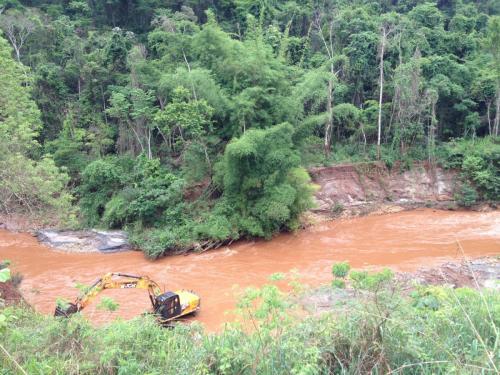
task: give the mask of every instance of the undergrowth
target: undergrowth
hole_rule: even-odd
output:
[[[237,323],[227,324],[220,333],[206,333],[199,324],[180,324],[171,329],[160,328],[152,317],[143,316],[130,321],[115,321],[104,327],[94,327],[80,315],[67,320],[48,317],[27,309],[9,307],[2,312],[8,318],[0,330],[1,344],[4,351],[0,356],[0,375],[13,374],[21,368],[28,374],[343,374],[373,373],[378,374],[497,374],[500,357],[498,327],[500,323],[500,296],[498,292],[442,287],[419,287],[409,297],[400,293],[392,280],[392,275],[388,270],[376,275],[352,271],[346,279],[355,289],[357,297],[341,310],[313,317],[302,317],[301,309],[293,306],[273,284],[259,289],[248,289],[238,305],[239,319]]]

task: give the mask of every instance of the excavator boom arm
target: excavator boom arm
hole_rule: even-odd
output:
[[[97,280],[80,295],[70,306],[67,310],[71,313],[77,312],[81,310],[91,303],[96,296],[103,290],[108,289],[124,289],[135,288],[148,290],[149,295],[152,305],[154,305],[154,298],[161,294],[161,290],[157,283],[145,276],[140,276],[118,273],[109,273]],[[64,313],[64,312],[61,308],[61,312]]]

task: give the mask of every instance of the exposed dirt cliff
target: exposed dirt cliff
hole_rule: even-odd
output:
[[[402,170],[399,165],[389,169],[382,163],[360,163],[358,164],[348,164],[326,167],[314,168],[309,171],[314,183],[320,187],[315,195],[317,206],[313,211],[325,214],[334,214],[344,210],[357,214],[367,213],[383,206],[402,206],[411,207],[416,205],[433,204],[452,201],[456,182],[457,172],[448,170],[425,163],[416,164],[409,170]]]

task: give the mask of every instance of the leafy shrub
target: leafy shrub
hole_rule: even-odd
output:
[[[473,200],[474,196],[472,189],[476,188],[478,193],[476,199],[483,198],[494,200],[500,199],[500,143],[493,137],[488,137],[481,139],[471,140],[457,139],[445,145],[440,153],[442,162],[446,167],[459,169],[461,172],[461,191],[459,190],[457,194],[460,201],[466,205],[470,205]]]
[[[346,283],[345,282],[344,280],[340,279],[334,279],[331,284],[333,288],[337,288],[341,289],[345,288]]]
[[[300,160],[298,155],[293,149],[292,137],[293,127],[286,123],[264,130],[249,130],[238,139],[234,139],[226,148],[222,162],[218,166],[218,180],[223,191],[223,195],[216,209],[225,213],[231,223],[242,235],[264,237],[268,238],[274,233],[282,229],[294,229],[298,227],[298,216],[306,209],[312,205],[311,194],[313,190],[307,172],[299,167]]]
[[[466,182],[465,182],[460,185],[454,196],[457,203],[461,206],[466,207],[470,207],[477,203],[478,198],[478,194],[475,188]]]
[[[116,301],[109,297],[102,297],[101,301],[100,302],[96,307],[97,309],[104,310],[109,312],[113,312],[119,309],[119,305]]]
[[[383,291],[373,289],[352,302],[343,313],[332,313],[298,319],[293,305],[272,284],[259,289],[247,289],[241,299],[237,310],[241,323],[228,324],[218,333],[205,333],[198,324],[187,325],[179,324],[170,329],[160,328],[151,316],[142,316],[130,321],[116,321],[102,327],[94,327],[78,314],[69,319],[59,319],[39,314],[30,309],[8,308],[3,310],[4,322],[0,324],[2,345],[27,373],[48,374],[147,374],[331,374],[386,373],[388,368],[411,374],[437,374],[460,373],[466,374],[497,373],[498,337],[500,296],[496,292],[440,287],[420,287],[409,297],[397,294],[382,296]],[[8,356],[1,356],[0,361],[0,373],[7,374],[18,370]],[[387,272],[374,277],[379,281],[386,280]]]
[[[122,166],[120,166],[116,158],[108,158],[106,159],[99,159],[89,164],[82,173],[82,181],[79,189],[79,193],[81,197],[79,203],[85,224],[89,226],[95,226],[99,224],[107,203],[112,197],[115,192],[119,191],[124,184],[124,176],[126,173]]]
[[[144,251],[147,256],[154,259],[162,255],[169,249],[174,249],[178,243],[178,239],[174,233],[166,229],[143,229],[130,232],[130,240],[131,244]]]
[[[58,168],[49,156],[37,161],[31,160],[20,154],[6,154],[0,154],[0,210],[7,213],[14,212],[27,214],[46,225],[72,226],[76,224],[76,211],[72,205],[73,197],[67,189],[67,184],[69,180],[69,176]]]
[[[350,266],[348,262],[338,262],[340,263],[335,263],[332,267],[332,273],[335,277],[340,278],[344,278],[348,275],[350,268]]]
[[[364,290],[377,290],[384,286],[392,281],[393,275],[392,271],[389,269],[385,269],[382,271],[374,273],[370,273],[367,271],[350,271],[349,278],[351,279],[353,287],[357,289]]]

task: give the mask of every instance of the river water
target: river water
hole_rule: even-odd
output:
[[[201,310],[193,319],[199,320],[210,330],[217,330],[223,322],[233,319],[225,312],[234,308],[237,294],[246,287],[264,285],[272,273],[294,270],[300,275],[300,281],[313,286],[331,281],[331,263],[347,260],[355,268],[370,268],[375,269],[386,266],[399,270],[407,271],[449,260],[462,258],[457,245],[459,240],[468,258],[489,255],[500,255],[500,211],[486,213],[441,211],[423,209],[384,215],[334,221],[320,224],[294,234],[282,234],[269,241],[242,241],[227,247],[201,254],[168,257],[155,261],[148,261],[141,252],[130,252],[111,254],[58,252],[41,245],[31,235],[15,233],[0,230],[0,259],[12,260],[12,268],[25,276],[20,288],[26,298],[38,311],[49,314],[53,313],[56,299],[60,297],[72,300],[78,295],[75,283],[88,284],[106,272],[119,272],[147,275],[159,283],[161,287],[171,290],[182,288],[193,290],[201,296]],[[112,297],[121,306],[115,314],[96,309],[100,297],[83,312],[98,325],[117,316],[129,319],[147,310],[150,306],[146,290],[105,290],[101,295]]]

